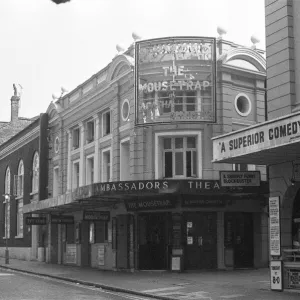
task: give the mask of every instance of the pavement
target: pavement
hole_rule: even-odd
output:
[[[17,260],[19,259],[10,259],[9,264],[5,264],[4,258],[0,258],[0,268],[3,269],[13,270],[77,283],[100,288],[117,292],[128,293],[139,296],[160,299],[173,299],[186,300],[207,299],[207,300],[222,299],[299,299],[299,294],[295,294],[288,292],[275,292],[270,290],[269,269],[255,269],[224,271],[201,271],[176,273],[165,271],[147,271],[125,272],[105,271],[97,269],[44,263],[45,262]]]

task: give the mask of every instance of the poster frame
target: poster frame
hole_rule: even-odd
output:
[[[272,196],[274,197],[269,197],[269,247],[270,255],[273,257],[279,257],[282,255],[281,246],[281,216],[280,201],[280,197],[278,196]],[[271,226],[270,209],[270,201],[276,199],[278,204],[278,208],[279,228],[279,252],[276,252],[272,251],[271,246]]]

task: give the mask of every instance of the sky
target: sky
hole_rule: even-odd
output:
[[[135,32],[144,39],[171,36],[199,36],[218,37],[217,26],[221,26],[227,30],[227,34],[222,38],[246,46],[251,46],[250,36],[254,35],[261,40],[256,47],[265,50],[265,31],[264,0],[131,0],[73,0],[64,4],[57,5],[50,0],[0,0],[0,117],[0,121],[10,121],[10,99],[13,94],[13,84],[19,84],[23,87],[22,92],[19,116],[30,118],[45,112],[52,100],[52,94],[60,95],[61,87],[71,91],[111,62],[117,52],[115,45],[119,44],[127,49],[133,41],[131,32]]]

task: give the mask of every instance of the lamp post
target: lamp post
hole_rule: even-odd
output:
[[[6,247],[5,252],[5,264],[9,264],[9,258],[8,241],[8,204],[10,199],[10,195],[8,194],[6,194],[4,195],[6,204],[5,207],[5,234],[6,240],[5,238],[6,244],[5,242]]]

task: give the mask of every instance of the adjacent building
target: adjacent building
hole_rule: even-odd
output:
[[[27,226],[23,217],[23,206],[47,197],[47,176],[40,175],[40,171],[47,175],[48,162],[47,157],[47,115],[43,114],[32,119],[19,118],[19,109],[20,95],[15,87],[14,94],[11,99],[11,122],[1,122],[0,135],[1,142],[0,147],[0,180],[2,183],[0,186],[0,195],[2,195],[0,203],[0,221],[1,225],[0,230],[0,255],[5,257],[5,249],[9,249],[9,257],[29,260],[32,259],[38,259],[38,246],[39,234],[36,227]],[[43,147],[40,135],[42,132],[45,140]]]
[[[47,111],[49,118],[49,149],[48,196],[23,206],[23,211],[28,217],[32,214],[47,218],[47,225],[45,258],[48,263],[69,264],[105,269],[150,270],[226,269],[267,266],[268,262],[267,216],[264,211],[265,197],[269,194],[264,164],[212,164],[212,137],[265,121],[265,64],[264,53],[254,47],[244,47],[224,40],[221,35],[218,39],[207,37],[172,37],[149,40],[137,40],[125,51],[120,51],[107,66],[69,93],[50,105]],[[220,171],[249,176],[250,185],[227,186],[220,181]]]
[[[270,188],[270,200],[268,210],[270,217],[270,254],[272,259],[271,263],[276,264],[275,268],[279,265],[280,261],[284,260],[284,288],[300,289],[300,198],[299,189],[300,185],[299,168],[299,145],[300,129],[299,124],[300,116],[299,111],[300,97],[300,31],[300,2],[291,0],[265,0],[266,23],[267,83],[267,111],[268,121],[234,133],[220,136],[214,139],[214,163],[241,163],[266,164],[268,169]],[[230,147],[230,143],[236,143],[236,147]]]

